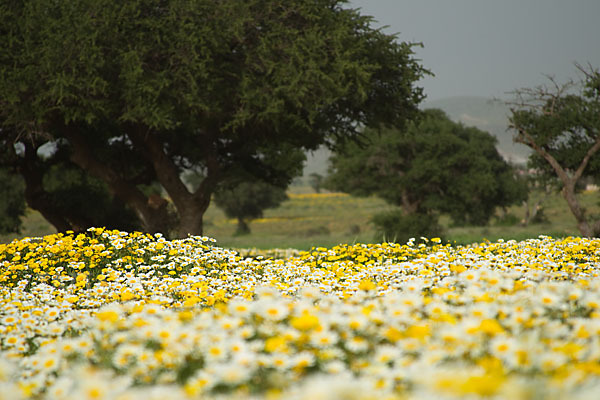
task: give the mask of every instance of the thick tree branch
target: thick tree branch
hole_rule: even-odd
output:
[[[165,151],[165,145],[154,132],[149,131],[140,125],[130,127],[128,135],[133,143],[153,165],[157,178],[169,195],[177,210],[180,219],[178,237],[185,237],[189,234],[202,234],[202,216],[210,204],[211,196],[218,179],[219,165],[215,154],[210,153],[205,160],[207,169],[207,175],[194,193],[190,192],[182,180],[178,167]]]
[[[190,200],[192,195],[187,188],[181,179],[178,168],[165,152],[163,143],[158,139],[154,133],[145,129],[141,126],[135,125],[128,130],[128,135],[133,143],[146,157],[153,165],[157,178],[169,195],[175,206],[181,212],[185,207],[185,203]]]
[[[206,159],[206,168],[207,174],[193,194],[194,200],[198,202],[206,203],[207,208],[210,201],[210,197],[213,192],[215,187],[219,180],[220,174],[220,166],[216,156],[214,153],[210,153]]]
[[[571,179],[565,170],[554,157],[550,154],[542,147],[538,145],[530,134],[526,130],[522,128],[517,126],[513,126],[513,128],[517,129],[518,133],[517,138],[516,136],[515,141],[526,145],[530,147],[546,160],[552,167],[555,171],[561,181],[566,185],[571,183]]]
[[[64,125],[61,132],[71,145],[72,149],[71,160],[80,167],[92,175],[105,182],[112,193],[123,200],[126,204],[130,205],[146,229],[153,232],[163,230],[163,228],[158,226],[147,198],[138,188],[125,180],[116,172],[107,165],[96,158],[92,150],[76,129],[72,126],[68,125]]]
[[[600,148],[600,139],[587,151],[586,156],[590,155],[587,160],[581,163],[578,169],[579,173],[570,178],[564,168],[559,164],[557,160],[542,147],[538,145],[530,134],[524,128],[512,126],[520,132],[515,140],[529,146],[547,161],[552,167],[563,184],[562,194],[577,222],[579,229],[583,235],[589,237],[593,236],[596,232],[587,220],[586,214],[586,210],[582,208],[575,194],[575,185],[591,156]]]
[[[593,155],[600,150],[600,135],[598,135],[595,142],[592,147],[589,148],[576,171],[573,176],[573,179],[576,183],[582,175],[590,160]]]
[[[19,173],[23,176],[25,183],[25,198],[29,206],[41,213],[43,217],[53,225],[58,232],[64,232],[73,228],[65,216],[56,210],[49,198],[49,194],[44,190],[43,183],[43,174],[41,170],[34,165],[37,161],[36,148],[29,141],[24,142],[25,148],[24,157],[19,160]]]

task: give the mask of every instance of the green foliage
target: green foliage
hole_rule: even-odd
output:
[[[525,163],[531,151],[527,146],[514,142],[512,132],[507,130],[508,122],[509,107],[500,100],[483,97],[469,96],[455,96],[431,101],[427,98],[424,103],[425,108],[438,108],[442,110],[454,121],[459,121],[490,133],[498,140],[496,147],[500,153],[504,157],[512,162],[521,163]]]
[[[401,205],[406,214],[428,214],[432,212],[448,213],[456,224],[486,224],[496,208],[509,206],[526,198],[526,184],[517,179],[511,167],[501,158],[495,147],[495,139],[488,133],[452,122],[442,111],[433,109],[424,111],[419,119],[405,129],[383,128],[379,132],[368,128],[365,132],[365,145],[349,144],[332,157],[330,175],[327,182],[329,188],[360,196],[377,195],[392,204]]]
[[[238,228],[236,233],[239,235],[251,233],[247,222],[253,219],[262,217],[265,209],[278,207],[283,201],[287,199],[285,188],[275,186],[266,182],[258,180],[250,180],[244,181],[236,180],[215,192],[214,200],[217,206],[222,209],[229,218],[236,218],[238,221]]]
[[[405,214],[400,210],[394,211],[377,214],[373,217],[372,221],[378,231],[374,240],[402,243],[406,243],[412,238],[419,242],[421,237],[430,238],[443,236],[443,228],[439,225],[437,215],[416,213],[412,214]]]
[[[306,237],[329,235],[331,233],[330,229],[326,226],[322,225],[318,225],[308,229],[305,232]]]
[[[370,27],[371,19],[341,6],[345,2],[328,0],[229,1],[136,0],[123,3],[110,0],[78,0],[67,2],[28,1],[2,5],[3,48],[0,96],[7,107],[2,110],[7,122],[23,127],[36,121],[46,127],[51,117],[58,115],[69,121],[93,122],[107,117],[114,121],[126,121],[159,130],[198,124],[193,138],[215,133],[233,139],[242,133],[246,138],[287,136],[284,131],[305,132],[303,136],[286,137],[291,141],[312,148],[320,141],[324,129],[346,134],[355,123],[369,124],[383,120],[399,121],[414,109],[422,94],[411,85],[425,72],[412,57],[412,44],[396,43],[394,37]],[[29,110],[20,110],[25,96],[29,99]]]
[[[600,134],[600,93],[583,90],[579,94],[566,94],[558,93],[551,96],[542,96],[537,99],[540,103],[539,109],[526,107],[513,109],[510,119],[511,125],[528,134],[533,140],[537,146],[552,155],[563,168],[574,171],[578,168],[588,150],[597,139]],[[528,166],[537,171],[540,179],[551,180],[556,180],[556,172],[543,156],[534,151],[528,161]],[[586,168],[585,174],[596,177],[600,176],[600,157],[594,155]],[[517,140],[527,143],[527,139],[517,132]],[[584,89],[593,83],[592,79],[581,84]],[[570,84],[565,90],[573,89]]]
[[[578,224],[581,234],[588,237],[600,235],[600,219],[590,214],[581,206],[577,193],[581,191],[585,179],[592,177],[597,180],[600,174],[600,72],[590,66],[587,69],[577,65],[582,77],[580,81],[570,81],[561,85],[550,78],[551,85],[528,89],[522,89],[514,91],[516,99],[511,104],[510,126],[516,133],[515,140],[528,146],[534,151],[529,159],[529,167],[535,170],[539,181],[546,186],[554,185],[560,190]]]
[[[370,26],[372,19],[345,7],[345,0],[223,0],[134,0],[120,3],[112,0],[82,0],[64,1],[28,0],[0,3],[0,128],[67,142],[71,160],[86,173],[100,180],[136,213],[145,229],[152,231],[164,230],[162,211],[150,209],[137,188],[140,173],[144,184],[149,180],[159,181],[179,213],[179,236],[201,233],[203,214],[218,183],[243,170],[279,186],[290,182],[302,162],[290,156],[290,149],[311,149],[356,137],[358,126],[376,126],[382,123],[400,125],[415,112],[423,94],[414,84],[427,73],[413,56],[414,43],[399,43],[396,38]],[[189,169],[200,171],[203,178],[193,194],[184,188],[180,176]]]
[[[515,226],[519,224],[521,222],[519,218],[515,215],[511,213],[504,213],[506,214],[496,217],[496,219],[494,225],[497,226],[506,227]]]
[[[91,226],[102,226],[126,230],[135,230],[140,228],[137,218],[120,200],[110,193],[106,184],[86,173],[68,159],[68,152],[63,143],[31,138],[27,138],[21,142],[7,132],[3,132],[4,136],[0,137],[0,145],[3,150],[0,154],[0,166],[4,205],[0,210],[0,219],[13,221],[10,225],[13,230],[19,227],[18,220],[25,210],[25,201],[32,208],[40,212],[60,231],[82,231]]]
[[[9,233],[19,233],[22,225],[21,218],[25,213],[24,184],[22,179],[19,175],[12,173],[6,168],[0,168],[0,233],[4,234]]]
[[[119,199],[110,194],[105,184],[101,181],[87,175],[80,169],[72,165],[57,164],[51,167],[44,177],[44,187],[56,212],[67,217],[72,223],[72,230],[82,231],[91,226],[130,231],[140,230],[140,226],[136,217]]]
[[[315,192],[316,193],[320,193],[322,188],[323,182],[324,177],[320,174],[316,173],[311,173],[309,176],[309,183]]]

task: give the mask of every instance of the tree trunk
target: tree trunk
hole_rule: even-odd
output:
[[[529,200],[525,200],[523,204],[525,208],[525,215],[521,223],[521,226],[528,226],[536,217],[541,207],[542,200],[539,200],[536,202],[531,206],[530,207]]]
[[[562,194],[567,202],[569,207],[577,222],[577,226],[582,236],[590,238],[598,236],[600,233],[600,220],[592,221],[587,218],[585,209],[580,205],[575,193],[575,182],[574,180],[569,183],[570,184],[563,187]]]
[[[177,238],[184,238],[190,235],[203,235],[203,224],[202,217],[209,205],[212,192],[216,183],[218,167],[216,159],[207,159],[208,175],[194,193],[190,193],[180,177],[179,169],[165,151],[165,146],[155,133],[149,130],[144,125],[131,125],[127,127],[127,134],[136,148],[152,165],[158,180],[166,191],[176,208],[179,219],[179,224],[174,228],[166,206],[167,202],[154,196],[147,197],[132,183],[123,178],[118,172],[96,158],[92,150],[75,126],[63,126],[64,135],[69,141],[73,149],[71,160],[81,168],[105,182],[108,186],[110,191],[133,209],[146,231],[151,233],[160,232],[167,235],[175,228]]]
[[[539,199],[532,204],[534,205],[530,205],[530,199],[528,195],[528,199],[523,202],[525,209],[525,215],[523,220],[520,226],[527,226],[533,221],[534,221],[537,215],[542,208],[543,203],[547,200],[551,192],[547,186],[544,191],[544,195]]]
[[[74,126],[66,125],[63,128],[63,134],[68,140],[72,147],[71,160],[80,167],[92,175],[106,183],[110,191],[125,203],[130,206],[140,220],[145,231],[152,233],[160,232],[167,235],[170,229],[169,222],[166,214],[166,207],[162,207],[156,208],[152,207],[150,199],[139,190],[135,184],[130,183],[108,165],[96,158],[93,151],[86,142],[81,133]]]
[[[43,172],[37,164],[37,147],[29,142],[25,142],[25,154],[19,165],[19,171],[25,182],[25,198],[28,205],[33,209],[39,212],[47,221],[51,223],[58,232],[65,232],[71,230],[75,232],[81,232],[88,226],[83,226],[82,221],[75,222],[72,217],[70,218],[55,208],[49,194],[43,187]]]
[[[587,220],[586,215],[586,210],[580,206],[579,202],[575,194],[575,182],[571,180],[566,184],[564,186],[562,190],[562,194],[566,201],[571,211],[577,222],[577,226],[582,236],[587,237],[593,237],[595,233],[593,228]]]
[[[203,223],[202,218],[210,203],[210,198],[216,184],[218,165],[215,158],[208,157],[207,164],[208,173],[195,192],[191,194],[181,178],[179,169],[165,151],[165,145],[159,138],[156,133],[151,131],[140,125],[133,125],[128,130],[128,135],[137,149],[141,151],[152,165],[159,181],[171,198],[179,216],[179,224],[176,229],[178,238],[184,238],[190,235],[203,235]]]
[[[209,202],[204,203],[198,202],[190,201],[178,209],[180,220],[176,230],[177,230],[177,238],[184,238],[189,235],[194,236],[201,236],[203,233],[203,216],[208,206]]]
[[[402,208],[405,215],[411,215],[416,213],[418,209],[418,202],[414,201],[414,202],[411,201],[407,190],[403,188],[401,192]]]
[[[29,206],[40,213],[59,232],[65,232],[73,228],[63,215],[59,213],[52,207],[47,194],[41,185],[39,179],[30,171],[22,172],[25,182],[25,198]]]
[[[235,234],[236,235],[246,235],[250,233],[250,229],[248,223],[242,218],[238,217],[237,220],[238,221],[237,228]]]
[[[184,238],[190,236],[201,236],[203,233],[203,222],[202,215],[195,214],[190,218],[183,218],[177,227],[177,238]]]
[[[549,163],[556,173],[563,185],[562,194],[577,222],[578,228],[583,237],[593,237],[600,232],[600,221],[588,222],[586,215],[586,210],[582,208],[575,194],[575,187],[578,181],[581,177],[592,156],[600,149],[600,134],[597,138],[593,145],[587,151],[580,164],[571,177],[563,167],[559,164],[557,160],[542,147],[537,144],[528,132],[520,128],[517,128],[519,135],[515,141],[525,144],[535,151]]]

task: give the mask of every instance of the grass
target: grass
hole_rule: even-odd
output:
[[[205,234],[217,239],[219,245],[226,247],[287,248],[308,249],[319,246],[329,247],[342,243],[372,242],[375,232],[369,221],[375,213],[393,208],[378,198],[357,198],[341,193],[315,193],[308,187],[292,187],[289,193],[289,199],[278,208],[266,210],[263,218],[251,221],[250,227],[252,231],[250,235],[235,236],[236,221],[228,218],[213,204],[205,215]]]
[[[47,222],[40,213],[34,210],[27,208],[23,221],[23,225],[20,233],[0,234],[0,243],[6,243],[18,238],[26,237],[45,236],[56,232],[52,225]]]
[[[375,231],[370,221],[372,215],[394,208],[376,197],[357,198],[341,193],[314,193],[310,187],[296,186],[290,188],[289,197],[279,208],[266,210],[263,218],[250,222],[251,234],[242,236],[235,236],[237,221],[227,218],[217,206],[211,205],[204,217],[205,225],[205,235],[215,238],[219,246],[231,248],[294,248],[304,250],[319,246],[330,247],[342,243],[367,243],[375,241]],[[493,221],[488,226],[478,227],[469,226],[453,227],[449,219],[442,218],[441,223],[446,228],[445,239],[458,244],[467,244],[486,240],[509,239],[521,240],[545,235],[554,237],[579,236],[575,220],[569,211],[566,203],[559,194],[553,194],[544,202],[544,212],[548,221],[541,224],[503,226]],[[17,237],[30,236],[40,236],[56,232],[36,211],[28,210],[21,234],[0,236],[0,242],[7,242]],[[598,193],[587,192],[580,195],[583,206],[596,213],[600,213],[598,202]],[[520,221],[525,215],[525,208],[521,206],[513,206],[507,211]]]

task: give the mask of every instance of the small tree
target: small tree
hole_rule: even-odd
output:
[[[349,143],[331,158],[331,168],[327,183],[330,188],[362,196],[375,194],[393,204],[401,206],[405,215],[433,215],[445,212],[451,216],[455,224],[471,224],[482,225],[487,223],[497,207],[505,207],[526,198],[526,187],[518,182],[512,168],[501,157],[495,147],[496,140],[488,133],[453,122],[440,110],[425,110],[417,121],[410,123],[406,129],[384,128],[379,131],[368,129],[364,131],[365,145]],[[428,217],[423,219],[435,224],[435,219]],[[411,220],[407,224],[417,225]]]
[[[229,218],[236,218],[238,222],[236,233],[238,235],[250,234],[249,222],[253,219],[262,217],[265,209],[278,207],[281,203],[288,198],[284,188],[275,186],[266,182],[258,180],[251,180],[232,183],[215,192],[214,200],[217,206],[222,209]]]
[[[523,201],[523,205],[525,212],[523,218],[520,222],[521,226],[527,226],[532,223],[540,223],[547,222],[547,217],[544,213],[544,204],[555,190],[557,185],[557,179],[550,179],[549,181],[547,176],[541,176],[533,170],[529,170],[526,165],[515,166],[523,183],[527,185],[528,189],[528,197]]]
[[[311,173],[309,176],[309,183],[315,192],[316,193],[320,193],[323,183],[323,179],[324,179],[322,175],[317,173]]]
[[[569,81],[561,85],[549,76],[549,84],[532,88],[519,89],[514,92],[515,99],[509,103],[511,108],[510,127],[516,132],[515,141],[526,145],[534,151],[529,159],[529,166],[536,170],[537,174],[546,179],[558,178],[561,192],[577,222],[578,228],[583,236],[592,237],[600,234],[600,218],[591,215],[582,207],[577,195],[577,185],[585,175],[598,176],[600,171],[600,158],[598,154],[600,147],[600,73],[590,66],[586,68],[576,65],[583,76],[579,81]]]

